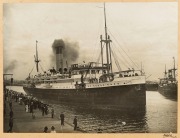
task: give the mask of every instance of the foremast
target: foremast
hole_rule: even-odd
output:
[[[38,41],[36,39],[36,55],[34,55],[36,66],[37,72],[39,72],[39,66],[38,65],[40,61],[38,58],[38,54],[37,45]]]

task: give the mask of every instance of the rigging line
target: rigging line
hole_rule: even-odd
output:
[[[110,33],[113,37],[121,49],[122,51],[123,49],[123,51],[127,57],[128,57],[131,62],[132,64],[133,62],[133,65],[137,67],[138,68],[139,68],[133,61],[129,56],[127,53],[121,46],[117,40],[109,30]],[[126,59],[126,58],[124,59],[128,62]]]
[[[40,66],[42,71],[44,72],[44,71],[40,63],[39,64]]]
[[[113,48],[114,59],[115,57],[119,65],[119,63],[117,59],[120,59],[122,64],[127,68],[130,66],[128,65],[120,58],[118,58],[118,57],[114,51],[115,51]]]
[[[108,30],[115,40],[120,47],[125,53],[132,63],[139,69],[139,68],[133,61],[126,52],[120,45],[116,38],[114,37],[110,31],[111,30]]]
[[[35,65],[34,65],[31,71],[30,70],[30,74],[31,74],[33,70]]]
[[[114,58],[116,58],[113,50],[113,57],[115,62],[119,72],[120,71],[122,70],[122,69],[120,65],[119,64],[118,60],[116,59]]]
[[[114,51],[112,49],[112,54],[115,62],[119,72],[120,71],[122,70],[119,64],[119,63],[115,57]]]
[[[112,50],[112,54],[117,67],[120,72],[122,70],[117,59],[117,55],[115,53],[113,48]]]
[[[131,66],[131,64],[129,60],[128,61],[124,54],[122,54],[120,50],[116,47],[116,44],[115,46],[113,42],[113,44],[114,46],[121,55],[121,56],[127,63],[130,68]]]
[[[120,48],[124,53],[124,56],[125,54],[128,58],[130,62],[131,60],[131,64],[132,63],[136,66],[137,66],[130,57],[127,53],[123,48],[122,45],[124,45],[119,43],[119,42],[111,32],[108,28],[108,31],[112,36],[117,44],[118,44]],[[119,50],[118,47],[117,49]]]
[[[119,58],[114,51],[114,54],[116,57],[116,58],[121,60],[122,64],[126,65],[124,66],[128,68],[131,66],[129,64],[123,61],[123,59]],[[114,46],[113,48],[112,46],[113,50],[115,51]],[[112,42],[113,46],[115,45],[113,44]]]
[[[96,60],[97,58],[97,53],[100,53],[98,52],[100,49],[99,45],[98,48],[96,45],[95,48],[94,47],[92,58],[93,56],[93,60]],[[96,44],[97,46],[97,43]]]
[[[89,55],[87,58],[90,62],[91,61],[93,57],[93,60],[97,58],[93,55],[97,55],[95,53],[97,50],[97,45],[98,41],[96,40],[98,40],[98,36],[96,37],[95,48],[93,48],[92,56]]]
[[[117,69],[118,67],[118,72],[120,70],[119,66],[117,62],[117,58],[116,60],[115,55],[113,49],[111,49],[112,53],[112,56],[116,65]]]
[[[101,25],[102,27],[101,23],[102,25],[101,20],[101,18],[99,16],[99,27],[97,33],[98,31],[97,35],[98,34],[96,38],[96,41],[94,42],[95,44],[95,48],[93,50],[93,56],[91,57],[94,57],[95,53],[95,51],[99,51],[95,49],[97,49],[97,47],[98,39],[100,35],[100,31],[101,33],[102,31]],[[95,56],[94,61],[96,58]]]
[[[104,19],[102,18],[102,16],[99,16],[99,21],[98,24],[99,24],[99,27],[98,27],[98,36],[97,36],[96,45],[97,45],[98,39],[102,33],[103,34],[104,28],[101,27],[104,25]],[[97,50],[95,48],[94,51],[96,50],[98,54],[99,53],[98,51],[100,51],[100,47],[99,46]],[[93,52],[93,55],[95,54],[95,55],[97,55],[95,52]],[[97,59],[97,56],[94,58]],[[102,7],[103,8],[103,7]],[[93,57],[94,57],[94,56]]]
[[[98,63],[100,61],[101,53],[101,51],[99,55],[97,59],[96,57]],[[102,47],[102,51],[103,50],[105,43],[104,43]]]
[[[41,62],[42,66],[43,66],[47,69],[48,69],[47,66],[47,64],[43,64],[46,62],[43,60],[41,60]],[[45,56],[43,56],[42,55],[42,59],[46,59],[44,58],[43,57]]]
[[[125,62],[120,58],[117,56],[115,52],[114,51],[114,55],[115,55],[117,59],[120,59],[122,64],[127,68],[131,67],[130,66],[129,64]]]
[[[117,47],[118,52],[120,53],[122,58],[123,58],[121,61],[124,59],[124,60],[126,63],[127,67],[131,67],[131,64],[129,62],[131,61],[129,61],[125,58],[123,54],[121,54],[121,52]],[[116,48],[116,44],[115,46],[113,42],[112,44],[114,47],[115,48]],[[124,65],[126,64],[124,63],[123,61]],[[119,59],[121,59],[120,57]]]
[[[127,46],[126,42],[122,39],[121,39],[122,38],[120,34],[121,33],[118,33],[118,29],[114,29],[117,31],[116,34],[118,35],[121,40],[122,46],[122,47],[127,49],[129,52],[129,48],[128,50]],[[111,15],[110,17],[107,13],[108,18],[110,18],[110,22],[111,22],[113,26],[118,26],[118,23],[117,25],[115,21],[114,23],[111,17]],[[125,46],[124,47],[124,45],[125,45]]]

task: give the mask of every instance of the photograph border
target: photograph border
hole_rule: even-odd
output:
[[[105,1],[99,0],[2,0],[0,3],[0,25],[1,23],[0,30],[1,31],[0,38],[0,44],[1,48],[0,59],[1,57],[0,64],[1,66],[0,71],[2,75],[0,80],[1,86],[1,93],[0,98],[1,98],[0,102],[1,118],[0,117],[2,124],[1,122],[0,128],[1,132],[0,137],[5,138],[19,138],[30,137],[34,138],[38,137],[55,138],[60,138],[58,137],[65,138],[85,138],[83,137],[92,138],[101,138],[99,137],[106,138],[118,138],[120,137],[125,138],[129,138],[133,137],[142,138],[146,137],[149,138],[176,138],[180,137],[179,132],[179,122],[180,124],[179,117],[179,112],[180,104],[177,100],[178,107],[177,108],[177,133],[114,133],[116,134],[110,133],[93,134],[89,133],[57,133],[53,134],[47,133],[49,134],[39,133],[4,133],[3,130],[3,122],[4,124],[3,117],[3,3],[76,3],[95,2],[177,2],[178,4],[178,54],[179,52],[180,53],[179,45],[180,41],[180,27],[179,29],[180,13],[179,4],[178,0],[103,0]],[[178,55],[178,64],[180,58],[179,54]],[[180,95],[178,94],[178,99],[180,99]],[[180,70],[178,70],[178,74],[180,73]],[[178,80],[179,80],[179,76],[178,75]],[[178,89],[178,93],[179,93],[179,89]],[[179,68],[179,63],[178,66]],[[178,86],[179,87],[180,83]]]

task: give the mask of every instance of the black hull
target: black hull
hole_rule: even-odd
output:
[[[145,84],[141,84],[143,85],[137,85],[119,86],[115,86],[103,88],[77,89],[54,89],[48,88],[50,89],[37,88],[33,88],[23,87],[25,92],[28,94],[32,94],[35,97],[46,100],[51,103],[56,103],[60,104],[78,106],[76,107],[95,108],[117,109],[125,109],[129,108],[134,109],[140,108],[141,110],[145,110],[146,100],[146,91]]]
[[[161,94],[167,98],[170,99],[177,100],[177,85],[173,85],[171,86],[167,85],[165,86],[158,86],[158,90],[160,94]]]

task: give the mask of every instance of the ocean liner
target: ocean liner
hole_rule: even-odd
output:
[[[103,39],[102,35],[100,36],[101,52],[101,63],[96,62],[92,62],[80,64],[72,64],[69,68],[64,68],[64,62],[63,56],[64,46],[59,45],[55,48],[56,52],[56,69],[52,69],[48,72],[44,72],[33,77],[30,76],[26,79],[27,83],[23,87],[26,93],[30,94],[41,99],[45,99],[49,101],[61,104],[67,105],[71,105],[79,107],[91,108],[110,109],[125,109],[129,108],[134,109],[140,108],[141,110],[145,109],[146,101],[145,75],[141,70],[135,70],[134,68],[125,70],[121,70],[121,68],[119,65],[119,71],[115,72],[112,71],[112,57],[111,57],[113,53],[111,47],[111,43],[112,41],[107,33],[106,18],[105,3],[104,6],[105,32],[105,38]],[[37,47],[37,40],[36,43],[36,53],[35,60],[37,71],[38,73],[38,63],[39,63]],[[105,54],[103,51],[103,47],[105,44]],[[104,55],[106,55],[106,59],[104,59]]]
[[[178,82],[176,78],[176,71],[177,69],[175,67],[175,59],[173,56],[174,62],[174,66],[173,68],[168,70],[168,73],[166,70],[166,65],[165,67],[164,78],[160,78],[159,84],[158,87],[158,91],[163,95],[166,97],[170,98],[177,99],[177,90]]]

